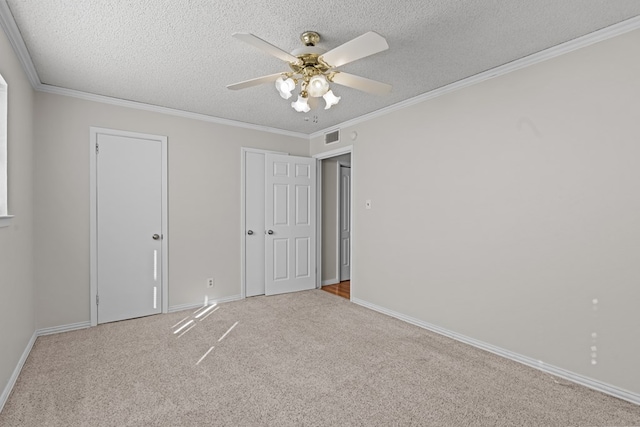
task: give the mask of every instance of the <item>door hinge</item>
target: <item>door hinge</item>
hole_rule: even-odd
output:
[[[96,143],[96,154],[99,154],[99,145],[100,144]]]
[[[96,295],[96,305],[99,305],[99,295]]]

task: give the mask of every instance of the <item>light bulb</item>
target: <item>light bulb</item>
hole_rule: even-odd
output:
[[[330,90],[324,94],[323,97],[326,103],[325,110],[329,109],[340,101],[341,97],[338,97],[333,94],[332,90]]]
[[[306,89],[310,96],[314,97],[318,97],[322,96],[328,92],[329,88],[329,84],[324,76],[325,75],[316,75],[310,79]]]
[[[310,108],[308,104],[308,99],[299,95],[297,101],[291,103],[292,108],[293,108],[298,112],[306,112],[310,111]]]
[[[295,89],[295,83],[292,78],[283,79],[283,77],[280,77],[276,80],[275,85],[281,97],[285,99],[289,99],[292,95],[292,90]]]

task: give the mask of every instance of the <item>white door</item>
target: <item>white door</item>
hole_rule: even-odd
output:
[[[245,151],[245,223],[244,234],[245,242],[245,288],[247,297],[265,294],[265,153]]]
[[[265,173],[265,225],[266,229],[265,252],[265,294],[270,295],[311,289],[315,289],[316,247],[315,239],[316,227],[316,160],[311,158],[271,154],[266,154]]]
[[[161,309],[162,261],[162,145],[161,141],[106,134],[97,134],[96,179],[97,195],[96,199],[97,277],[97,303],[98,323],[108,322],[160,313]]]
[[[350,167],[340,165],[340,200],[339,204],[340,214],[340,281],[350,280],[350,242],[351,226],[350,222],[351,178],[351,171]]]

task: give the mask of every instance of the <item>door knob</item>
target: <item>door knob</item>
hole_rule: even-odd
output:
[[[273,230],[269,230],[266,232],[270,235],[273,235],[274,233],[274,231]]]
[[[160,239],[160,235],[159,234],[155,234],[151,237],[155,240],[159,240]]]
[[[249,235],[253,235],[253,231],[252,230],[248,230],[247,233]]]

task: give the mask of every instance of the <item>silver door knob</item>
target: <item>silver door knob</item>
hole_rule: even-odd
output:
[[[155,240],[159,240],[160,239],[160,235],[159,234],[155,234],[151,237]]]
[[[274,233],[274,231],[273,230],[269,230],[266,232],[270,235],[273,235]]]
[[[248,230],[247,233],[248,235],[252,235],[255,233],[251,230]]]

